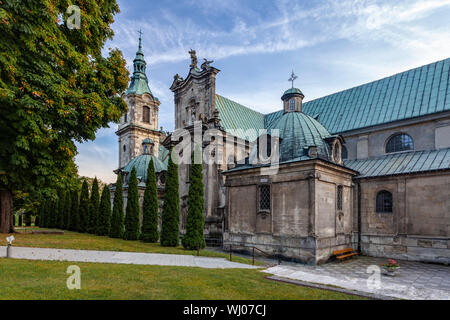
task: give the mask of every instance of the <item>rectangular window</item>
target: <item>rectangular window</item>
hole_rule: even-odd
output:
[[[260,186],[259,187],[259,210],[262,211],[270,211],[270,189],[270,185],[262,185]]]
[[[338,210],[342,210],[343,206],[342,204],[343,202],[343,188],[340,184],[337,188],[337,208]]]
[[[150,108],[145,106],[143,108],[143,122],[150,123]]]

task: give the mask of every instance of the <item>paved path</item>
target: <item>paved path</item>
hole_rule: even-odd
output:
[[[229,261],[224,258],[217,258],[201,257],[190,255],[164,254],[150,253],[125,252],[107,251],[82,250],[62,249],[41,248],[19,247],[12,247],[12,258],[20,259],[39,260],[71,261],[78,262],[112,263],[127,264],[154,265],[177,266],[182,266],[208,268],[259,268],[254,266]],[[6,257],[6,246],[0,246],[0,258]]]
[[[326,285],[332,285],[351,290],[359,291],[377,295],[405,299],[417,299],[450,300],[450,266],[423,263],[408,261],[399,261],[401,268],[396,276],[393,277],[381,275],[379,287],[373,286],[370,281],[373,277],[373,273],[368,273],[368,267],[373,266],[379,266],[386,262],[386,259],[361,256],[341,263],[330,263],[318,266],[311,266],[299,264],[284,264],[270,268],[263,271],[279,277]]]

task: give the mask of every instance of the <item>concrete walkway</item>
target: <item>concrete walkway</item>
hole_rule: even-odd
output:
[[[283,278],[298,280],[304,282],[320,284],[320,285],[337,286],[345,289],[373,294],[380,297],[387,297],[414,300],[450,300],[450,268],[449,266],[408,261],[398,261],[401,267],[397,275],[393,277],[380,275],[378,283],[373,281],[377,279],[374,276],[373,270],[385,263],[387,259],[361,256],[341,263],[329,263],[318,266],[313,266],[298,264],[284,264],[264,270],[264,272]]]
[[[207,268],[244,268],[248,269],[259,268],[254,266],[229,261],[224,258],[217,258],[201,257],[190,255],[164,254],[150,253],[125,252],[107,251],[82,250],[42,248],[20,247],[12,247],[12,258],[19,259],[40,260],[63,261],[83,262],[106,263],[131,264],[148,265],[181,266]],[[6,246],[0,246],[0,258],[6,257]]]

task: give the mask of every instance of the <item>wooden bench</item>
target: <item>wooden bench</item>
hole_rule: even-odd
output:
[[[359,253],[354,251],[352,248],[346,248],[346,249],[334,251],[333,254],[339,261],[343,261],[344,259],[349,258],[356,255],[359,255]]]

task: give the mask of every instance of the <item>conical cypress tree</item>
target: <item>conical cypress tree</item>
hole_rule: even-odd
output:
[[[123,224],[123,194],[122,177],[119,172],[117,179],[115,192],[114,193],[113,208],[111,220],[111,224],[109,236],[112,238],[121,238],[123,234],[124,225]]]
[[[187,202],[188,208],[188,213],[186,225],[186,233],[182,239],[182,244],[184,248],[189,249],[203,248],[206,246],[204,236],[204,192],[202,168],[202,163],[198,164],[194,163],[194,157],[193,155],[190,171],[189,182],[189,189]],[[200,149],[196,148],[195,152],[200,152]]]
[[[90,205],[89,196],[89,191],[87,182],[85,180],[82,185],[82,186],[79,205],[79,210],[80,222],[78,231],[83,233],[87,232],[89,224],[89,203]]]
[[[97,221],[99,208],[99,204],[100,202],[98,181],[96,177],[95,178],[92,187],[90,201],[90,206],[89,217],[90,219],[88,228],[88,232],[92,234],[96,234]]]
[[[40,227],[42,228],[46,228],[48,225],[48,220],[47,209],[49,202],[48,200],[44,200],[42,209],[41,220]]]
[[[159,237],[158,228],[158,199],[156,181],[156,177],[153,159],[152,157],[148,167],[147,174],[147,181],[146,188],[144,193],[143,206],[143,217],[141,235],[141,240],[145,242],[158,242]]]
[[[125,223],[125,231],[122,239],[129,240],[137,240],[139,237],[139,214],[140,210],[139,205],[139,200],[138,185],[135,166],[133,167],[130,175],[128,186],[127,204],[126,208]]]
[[[70,214],[72,205],[71,202],[71,195],[70,191],[67,191],[65,194],[65,209],[63,217],[63,221],[64,227],[65,230],[69,230],[70,226]]]
[[[65,194],[62,190],[59,194],[58,201],[58,210],[57,223],[57,227],[61,229],[64,229],[64,223],[65,205]]]
[[[47,213],[49,217],[48,224],[48,228],[56,228],[56,224],[58,208],[58,204],[56,199],[52,199],[47,209],[48,210]]]
[[[78,192],[79,191],[75,190],[71,192],[71,205],[69,223],[69,228],[68,230],[74,231],[78,231],[80,226],[80,221],[79,212],[78,207],[79,209],[79,197]]]
[[[34,223],[37,224],[40,228],[44,227],[45,221],[45,213],[46,207],[45,209],[46,203],[45,199],[44,201],[42,201],[39,212],[39,221],[38,223]]]
[[[111,208],[110,191],[108,185],[103,188],[100,204],[99,215],[97,221],[97,225],[96,232],[97,230],[97,235],[105,236],[109,234],[111,218]]]
[[[161,229],[160,242],[162,246],[178,246],[179,242],[179,218],[180,214],[179,201],[179,193],[178,170],[177,164],[173,162],[172,158],[170,156],[169,161],[165,187],[163,208],[162,215],[162,225]]]

